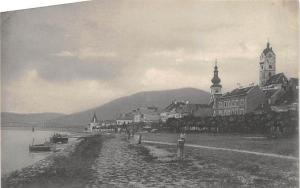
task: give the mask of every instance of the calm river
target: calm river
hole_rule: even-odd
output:
[[[1,165],[2,175],[9,173],[15,170],[17,170],[32,164],[48,156],[52,152],[34,153],[29,153],[29,146],[32,142],[34,137],[34,143],[36,144],[40,143],[44,143],[45,139],[49,141],[50,136],[55,132],[53,131],[37,130],[33,132],[31,128],[27,129],[1,128]]]

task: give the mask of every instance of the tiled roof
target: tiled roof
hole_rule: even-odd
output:
[[[282,84],[286,82],[287,80],[287,79],[283,73],[279,73],[274,75],[266,82],[266,85],[277,84]]]
[[[289,82],[294,83],[296,85],[300,84],[299,83],[299,79],[297,78],[290,78]]]
[[[236,96],[246,95],[252,88],[256,87],[258,86],[248,86],[250,87],[240,88],[234,89],[233,91],[226,93],[222,96],[222,98]]]
[[[165,108],[165,111],[172,111],[173,109],[177,110],[181,108],[182,108],[182,106],[186,105],[186,102],[180,101],[175,101],[173,102],[168,106]]]

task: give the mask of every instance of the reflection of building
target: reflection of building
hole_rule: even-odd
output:
[[[140,107],[133,111],[134,116],[133,118],[133,122],[137,123],[142,122],[147,122],[145,123],[154,122],[158,122],[160,120],[160,116],[157,107]]]
[[[255,111],[258,107],[264,104],[265,104],[265,95],[263,91],[257,86],[249,86],[251,87],[239,88],[233,90],[233,91],[229,92],[218,98],[217,104],[215,104],[215,115],[225,116],[230,115],[241,115]]]
[[[116,123],[118,125],[125,125],[129,124],[133,122],[133,114],[129,113],[126,113],[122,114],[117,118]]]
[[[100,126],[100,125],[95,113],[94,113],[91,121],[89,125],[89,131],[91,131],[91,133],[94,129],[98,129]]]

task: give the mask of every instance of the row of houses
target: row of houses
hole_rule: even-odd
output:
[[[212,113],[212,109],[210,105],[208,104],[193,104],[188,102],[190,101],[179,101],[175,100],[171,102],[171,104],[166,107],[162,109],[157,108],[152,106],[148,107],[142,107],[132,110],[132,112],[128,113],[121,114],[117,119],[116,122],[117,125],[120,125],[132,123],[158,123],[160,122],[165,123],[168,119],[173,118],[177,119],[182,118],[186,116],[210,116]]]

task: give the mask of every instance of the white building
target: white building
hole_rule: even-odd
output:
[[[129,113],[124,113],[126,114],[121,114],[116,120],[116,124],[119,125],[126,125],[132,123],[133,123],[133,114]]]
[[[94,114],[90,123],[89,126],[88,130],[91,132],[94,130],[98,130],[100,127],[100,125],[95,113]]]

